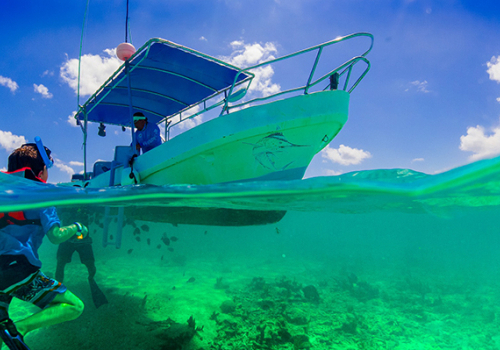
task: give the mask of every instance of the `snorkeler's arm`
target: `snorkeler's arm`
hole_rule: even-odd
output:
[[[47,233],[49,240],[54,244],[59,244],[66,241],[76,235],[85,238],[88,234],[88,230],[85,225],[79,224],[82,228],[81,232],[76,224],[61,227],[55,224]]]

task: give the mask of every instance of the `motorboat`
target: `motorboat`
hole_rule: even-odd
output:
[[[355,33],[278,58],[273,58],[249,67],[238,67],[197,51],[163,39],[151,39],[139,48],[81,107],[74,117],[84,133],[84,174],[75,174],[70,185],[91,189],[103,189],[113,186],[149,185],[164,186],[185,184],[196,185],[208,185],[246,182],[250,181],[301,180],[312,158],[332,141],[347,121],[350,95],[370,69],[370,63],[366,57],[373,47],[373,36],[368,33]],[[243,210],[231,208],[179,207],[166,202],[152,206],[116,207],[106,206],[104,216],[104,246],[110,244],[108,230],[111,221],[118,222],[114,245],[120,247],[122,221],[137,219],[156,222],[226,226],[242,226],[275,223],[282,219],[287,211],[275,210]],[[260,70],[296,59],[301,62],[311,58],[311,69],[299,85],[264,96],[254,96],[252,86]],[[107,125],[121,126],[123,130],[130,129],[132,142],[128,145],[116,145],[113,160],[96,160],[88,171],[86,146],[89,122],[100,124],[100,131]],[[133,115],[141,111],[150,123],[155,123],[164,130],[165,142],[141,155],[137,151]],[[370,44],[360,54],[318,73],[324,52],[332,46],[359,38],[367,38]],[[176,134],[174,129],[191,120],[203,121],[196,126]]]
[[[365,57],[373,46],[373,36],[368,33],[356,33],[278,58],[269,60],[250,67],[240,68],[199,52],[166,40],[156,38],[148,41],[110,77],[80,109],[75,117],[83,132],[85,150],[89,122],[130,128],[133,142],[129,145],[116,145],[113,160],[93,162],[92,171],[88,171],[86,150],[84,155],[85,170],[83,175],[78,174],[73,178],[72,185],[92,188],[136,184],[166,185],[177,184],[196,184],[201,185],[234,182],[301,179],[313,157],[331,142],[348,120],[349,96],[370,69],[370,63]],[[308,53],[313,53],[312,70],[303,85],[262,97],[248,98],[256,72],[263,67],[278,64]],[[330,46],[359,37],[370,38],[369,47],[365,52],[346,61],[316,78],[315,73],[324,51]],[[143,154],[137,155],[132,113],[141,111],[151,123],[156,123],[164,130],[165,140],[161,145]],[[205,118],[202,123],[173,137],[171,129],[194,118]],[[356,79],[352,78],[353,67],[362,62],[365,67]],[[215,109],[217,115],[207,118],[203,116],[213,114]]]

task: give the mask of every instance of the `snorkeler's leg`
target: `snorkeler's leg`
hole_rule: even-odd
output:
[[[96,267],[94,262],[87,262],[83,264],[87,267],[88,273],[88,278],[89,280],[94,279],[94,278],[96,274]]]
[[[69,242],[64,242],[59,244],[56,257],[57,257],[56,276],[56,280],[63,282],[64,277],[65,267],[67,263],[71,262],[73,254],[76,246]]]
[[[82,314],[84,307],[83,302],[69,290],[66,290],[63,294],[58,294],[48,306],[40,311],[16,323],[16,327],[21,334],[24,335],[36,329],[76,319]]]
[[[66,262],[60,261],[59,260],[57,261],[56,272],[55,277],[57,281],[63,282],[64,278],[64,272],[66,264]]]

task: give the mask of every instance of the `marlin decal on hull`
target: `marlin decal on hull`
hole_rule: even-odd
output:
[[[289,142],[282,133],[273,133],[261,139],[254,144],[249,144],[253,146],[252,152],[257,162],[267,169],[274,170],[283,170],[285,169],[294,162],[295,158],[293,150],[302,147],[311,147],[308,145],[299,145]]]

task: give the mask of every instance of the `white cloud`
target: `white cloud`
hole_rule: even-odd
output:
[[[198,116],[186,120],[179,124],[179,128],[182,130],[188,130],[202,123],[202,115],[198,115]]]
[[[76,120],[74,117],[76,113],[76,111],[73,111],[67,118],[67,122],[73,127],[79,127],[81,126],[77,125]]]
[[[5,149],[7,152],[11,152],[22,145],[26,143],[27,143],[27,141],[24,136],[20,136],[14,135],[9,131],[4,131],[0,130],[0,147]]]
[[[198,39],[202,41],[207,41],[205,42],[209,41],[203,36],[202,36]]]
[[[322,157],[327,159],[335,163],[338,163],[342,165],[352,165],[361,163],[364,160],[373,156],[370,153],[370,152],[359,149],[349,147],[342,144],[337,150],[328,146],[324,149],[321,152]]]
[[[460,138],[460,150],[475,153],[469,157],[469,161],[474,161],[500,155],[500,127],[491,128],[491,132],[488,133],[483,126],[478,125],[475,127],[469,127],[467,130],[467,135],[462,135]]]
[[[70,176],[74,174],[75,172],[71,167],[65,164],[60,160],[56,158],[54,158],[54,166],[55,166],[60,170],[70,175]]]
[[[488,63],[487,61],[487,68],[488,66],[487,72],[489,75],[489,79],[492,80],[497,81],[495,82],[500,83],[500,56],[495,57],[494,55]]]
[[[412,160],[411,163],[418,162],[423,162],[424,160],[424,158],[416,158]]]
[[[187,119],[183,121],[178,125],[181,130],[188,130],[202,123],[203,122],[203,118],[202,114],[197,116],[189,119]],[[200,106],[195,106],[183,114],[183,118],[187,118],[192,115],[200,111]],[[177,122],[180,119],[176,118]]]
[[[53,95],[49,92],[47,86],[46,88],[43,84],[37,85],[38,84],[33,84],[35,92],[41,94],[43,98],[45,98],[49,99],[53,97]]]
[[[19,87],[17,83],[11,79],[0,75],[0,85],[4,86],[10,89],[13,94]]]
[[[264,44],[264,46],[258,43],[250,44],[245,44],[244,41],[234,41],[230,44],[234,51],[229,57],[221,57],[222,60],[241,68],[252,66],[275,58],[274,54],[277,54],[277,50],[274,44],[269,42]],[[272,82],[272,76],[274,75],[274,71],[271,65],[267,65],[251,71],[256,75],[249,89],[249,93],[254,92],[261,92],[263,96],[268,96],[279,92],[281,88],[280,85]]]
[[[427,93],[431,92],[427,89],[428,82],[425,80],[421,82],[422,81],[415,80],[417,81],[410,82],[410,87],[405,90],[405,91],[409,91],[410,89],[414,87],[416,88],[418,92]]]
[[[487,61],[487,68],[488,66],[487,72],[489,75],[489,79],[498,82],[496,83],[500,83],[500,56],[495,57],[494,55],[488,63]],[[496,99],[499,103],[500,101],[500,97]]]
[[[84,166],[84,163],[79,161],[71,161],[68,163],[72,166]]]
[[[43,77],[48,76],[54,76],[54,72],[52,71],[47,70],[43,72],[41,76]]]
[[[325,172],[326,175],[329,176],[337,176],[342,174],[342,172],[337,171],[329,169],[326,169]]]
[[[114,73],[122,63],[115,55],[115,49],[106,49],[103,56],[88,54],[81,57],[80,91],[80,96],[87,96],[91,95],[108,79],[110,75]],[[67,59],[60,68],[60,77],[77,93],[78,91],[78,59]]]

